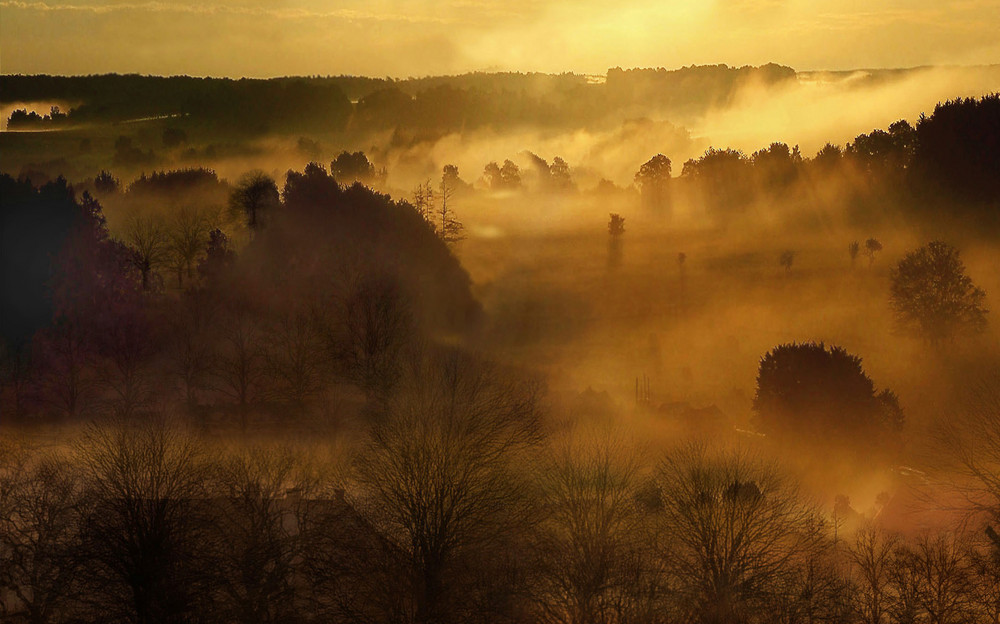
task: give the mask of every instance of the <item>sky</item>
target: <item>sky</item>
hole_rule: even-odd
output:
[[[1000,63],[1000,0],[615,0],[485,0],[273,0],[0,0],[0,73],[90,74],[107,72],[209,76],[354,75],[405,77],[484,71],[530,71],[604,74],[609,67],[677,67],[694,64],[757,65],[773,61],[800,70],[906,67],[939,64],[974,65]]]

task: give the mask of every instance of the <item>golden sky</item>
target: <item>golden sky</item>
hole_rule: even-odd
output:
[[[899,67],[933,64],[988,64],[1000,62],[1000,0],[711,0],[683,2],[668,0],[585,0],[578,2],[542,0],[349,0],[343,1],[187,0],[0,0],[0,73],[77,74],[115,72],[225,76],[327,75],[346,74],[404,77],[492,70],[604,73],[608,67],[678,67],[683,65],[722,63],[737,65],[777,62],[800,70]]]

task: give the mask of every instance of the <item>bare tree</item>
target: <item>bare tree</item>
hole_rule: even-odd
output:
[[[29,346],[12,344],[0,338],[0,404],[0,418],[20,418],[23,414],[30,386],[32,369],[29,354]]]
[[[213,362],[212,342],[214,325],[212,321],[217,313],[217,308],[211,298],[197,292],[189,292],[184,294],[168,320],[172,339],[167,348],[168,370],[178,382],[187,407],[190,411],[197,405],[199,391],[208,389]]]
[[[678,581],[679,599],[696,611],[696,620],[708,624],[739,622],[762,616],[778,591],[790,584],[789,575],[797,574],[796,564],[813,551],[819,536],[816,510],[801,501],[796,488],[773,466],[740,452],[711,453],[704,446],[689,446],[670,453],[656,473],[666,534],[673,536],[666,552]]]
[[[367,275],[356,279],[347,287],[346,292],[336,303],[337,312],[332,315],[319,314],[322,335],[329,355],[335,367],[343,377],[361,389],[370,403],[383,402],[397,382],[402,371],[402,354],[412,338],[413,320],[408,300],[394,279],[384,276]]]
[[[921,621],[920,596],[921,589],[919,576],[912,552],[902,542],[895,547],[893,554],[892,564],[889,570],[889,586],[890,590],[888,610],[892,624],[915,624]]]
[[[136,215],[130,219],[124,230],[124,241],[129,247],[133,253],[132,261],[141,276],[142,290],[147,291],[152,285],[152,279],[158,268],[169,259],[169,239],[167,230],[159,219],[150,216]]]
[[[104,357],[99,368],[101,381],[106,391],[105,406],[118,418],[127,419],[152,404],[154,392],[154,376],[149,363],[157,348],[153,335],[153,327],[146,321],[143,310],[139,309],[119,316],[113,323],[109,323],[101,340],[101,353]]]
[[[452,203],[455,190],[450,186],[446,177],[442,177],[439,189],[440,207],[437,208],[435,217],[437,234],[448,245],[464,240],[464,225],[454,217],[454,211]],[[433,197],[431,197],[431,204],[433,207]]]
[[[855,240],[850,243],[848,247],[848,251],[851,263],[852,268],[855,266],[857,257],[860,250],[860,246],[859,242]]]
[[[270,378],[275,381],[275,391],[279,397],[289,401],[299,407],[303,406],[306,400],[320,389],[324,360],[323,346],[312,319],[308,314],[294,310],[280,313],[270,324],[267,334],[268,346],[265,352],[266,364]]]
[[[69,418],[85,415],[93,409],[97,401],[99,381],[96,372],[95,355],[91,349],[84,329],[76,319],[62,318],[52,327],[44,331],[36,342],[42,354],[38,381],[41,400],[53,412]]]
[[[229,454],[214,464],[210,481],[213,503],[208,512],[211,519],[211,552],[216,589],[215,608],[220,620],[248,624],[283,623],[297,620],[303,604],[295,580],[296,566],[304,555],[300,528],[305,521],[310,496],[315,489],[309,479],[303,479],[293,453],[286,449],[269,450],[257,447]]]
[[[587,444],[570,440],[544,453],[539,469],[540,507],[542,515],[534,548],[539,560],[539,570],[534,583],[535,600],[539,607],[538,621],[571,624],[594,624],[602,622],[629,621],[634,615],[647,611],[649,594],[642,591],[644,584],[656,582],[644,539],[643,514],[636,497],[640,464],[636,455],[611,439]],[[641,567],[640,575],[633,574],[637,565]]]
[[[435,192],[429,180],[424,183],[417,185],[413,192],[413,204],[418,213],[436,230],[436,225],[434,217]]]
[[[1000,540],[994,531],[990,534],[982,534],[978,540],[970,540],[970,570],[971,598],[972,609],[981,622],[992,624],[1000,624]]]
[[[889,620],[891,569],[894,563],[894,554],[898,546],[899,540],[897,536],[888,533],[875,524],[869,524],[859,529],[855,537],[855,541],[849,552],[855,572],[854,611],[861,624],[883,624]]]
[[[173,216],[167,234],[167,251],[172,269],[176,272],[178,289],[183,287],[184,278],[193,279],[198,258],[204,251],[208,243],[209,233],[215,225],[212,219],[206,211],[194,206],[181,207]]]
[[[472,598],[461,588],[469,573],[455,574],[459,561],[474,562],[473,554],[498,542],[513,530],[523,530],[528,521],[527,485],[516,467],[522,452],[540,441],[536,388],[524,382],[506,379],[502,372],[485,362],[452,351],[423,358],[411,367],[412,373],[387,406],[386,414],[372,427],[370,440],[356,462],[357,478],[367,491],[366,510],[372,520],[405,556],[409,602],[416,622],[444,622],[462,611],[457,605]]]
[[[960,400],[956,409],[935,428],[934,435],[937,449],[934,464],[940,466],[940,478],[963,496],[968,509],[978,518],[986,521],[988,529],[995,535],[1000,528],[1000,373],[992,373],[974,383]],[[1000,537],[995,542],[1000,550]]]
[[[942,533],[931,535],[925,533],[909,544],[902,544],[897,548],[896,565],[902,568],[897,574],[907,583],[896,588],[906,591],[906,608],[899,611],[901,620],[914,614],[932,624],[962,624],[972,620],[970,573],[967,542],[961,535]]]
[[[0,467],[0,588],[0,603],[4,603],[4,592],[9,592],[14,599],[4,604],[0,612],[33,624],[70,621],[80,596],[79,574],[81,561],[77,554],[79,521],[84,502],[81,496],[81,483],[72,466],[63,458],[49,454],[32,456],[26,449],[0,449],[0,454],[10,454]]]
[[[211,374],[215,381],[213,387],[236,404],[242,431],[246,431],[250,407],[257,399],[265,379],[265,366],[264,341],[258,321],[249,311],[239,304],[234,304],[221,313],[219,339],[212,357]]]
[[[151,420],[139,425],[92,425],[75,447],[81,473],[87,484],[86,496],[94,509],[84,520],[83,551],[88,562],[85,576],[89,598],[101,616],[135,624],[171,623],[189,621],[203,592],[199,582],[200,530],[205,526],[195,501],[203,499],[204,466],[201,452],[192,439],[161,422]]]

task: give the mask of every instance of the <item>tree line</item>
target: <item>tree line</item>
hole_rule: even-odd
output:
[[[859,515],[844,501],[831,516],[802,493],[788,473],[756,452],[686,444],[650,459],[620,439],[551,430],[541,418],[538,385],[471,355],[447,349],[427,351],[414,359],[392,397],[382,404],[362,442],[329,461],[307,454],[310,448],[246,443],[224,447],[158,419],[97,421],[69,442],[69,448],[47,449],[8,438],[0,455],[0,612],[11,622],[546,622],[576,624],[632,622],[722,624],[835,622],[847,624],[982,623],[1000,618],[1000,540],[979,515],[963,529],[900,533],[867,517],[850,532],[841,528],[844,514]],[[988,518],[998,518],[996,483],[979,481]]]
[[[109,122],[166,115],[184,115],[193,126],[213,126],[243,133],[303,129],[343,130],[349,124],[370,129],[392,127],[443,132],[490,126],[507,129],[520,126],[585,127],[601,124],[610,114],[625,107],[684,114],[727,103],[740,86],[752,81],[773,85],[796,77],[793,69],[772,64],[760,67],[696,66],[670,71],[609,69],[605,82],[596,84],[579,74],[485,73],[403,79],[343,76],[254,79],[197,78],[185,76],[162,77],[113,74],[75,77],[18,75],[3,76],[3,101],[22,102],[54,100],[80,102],[58,122]],[[9,130],[57,125],[55,118],[47,119],[16,111],[8,120]]]
[[[104,410],[128,417],[168,403],[188,412],[245,424],[255,415],[267,420],[291,407],[311,413],[321,411],[331,388],[338,387],[355,401],[374,402],[395,382],[401,352],[431,332],[463,332],[474,326],[480,309],[471,295],[469,278],[446,245],[455,235],[451,216],[441,232],[409,203],[395,201],[350,180],[342,184],[321,165],[311,164],[301,172],[289,172],[281,192],[271,177],[252,171],[231,188],[203,169],[143,176],[124,191],[102,196],[123,214],[123,225],[113,237],[108,228],[101,203],[86,191],[79,199],[63,179],[38,187],[2,175],[4,251],[13,262],[4,262],[3,418],[74,420]],[[235,230],[250,239],[237,249],[230,236]],[[149,210],[160,202],[165,211]]]
[[[673,192],[698,198],[708,213],[724,218],[750,209],[755,203],[779,200],[814,206],[825,201],[818,189],[833,184],[843,188],[837,200],[852,207],[854,219],[868,222],[894,210],[915,220],[947,220],[951,214],[957,223],[995,231],[998,225],[997,199],[1000,193],[994,173],[1000,166],[996,120],[1000,113],[1000,95],[994,94],[976,98],[957,99],[938,104],[929,116],[921,115],[915,126],[903,119],[893,123],[886,130],[878,129],[859,135],[844,148],[828,143],[811,159],[804,157],[797,147],[778,142],[747,155],[738,150],[709,148],[701,157],[686,160],[679,176],[674,178],[671,160],[659,153],[642,165],[633,180],[646,206],[668,212]]]

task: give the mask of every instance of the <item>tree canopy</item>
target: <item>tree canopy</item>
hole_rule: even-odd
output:
[[[837,346],[826,347],[823,343],[791,343],[777,346],[761,359],[757,380],[757,388],[753,403],[756,424],[761,432],[780,438],[790,437],[817,442],[849,442],[872,441],[872,436],[895,436],[903,426],[903,416],[895,395],[889,390],[877,391],[874,383],[862,368],[862,359]]]
[[[958,250],[941,241],[935,241],[907,254],[891,271],[890,301],[897,325],[901,330],[915,333],[932,342],[953,339],[957,334],[982,331],[986,328],[988,311],[984,306],[986,293],[976,286],[967,275]]]

